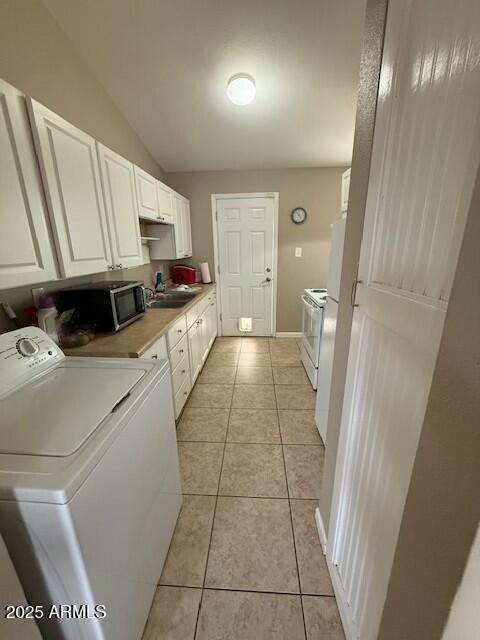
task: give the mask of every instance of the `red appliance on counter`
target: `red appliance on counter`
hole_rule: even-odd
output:
[[[172,267],[173,275],[173,283],[180,285],[182,284],[191,285],[195,284],[196,280],[196,269],[192,267],[183,265],[177,265]]]

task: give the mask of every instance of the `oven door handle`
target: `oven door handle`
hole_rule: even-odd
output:
[[[302,295],[301,298],[305,305],[309,306],[310,307],[316,312],[320,310],[320,307],[316,305],[316,304],[312,302],[304,295]]]

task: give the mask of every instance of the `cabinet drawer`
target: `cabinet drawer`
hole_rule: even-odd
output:
[[[195,305],[187,312],[186,316],[187,320],[187,329],[188,331],[197,319],[199,314],[199,312],[198,308],[201,303],[199,303]]]
[[[169,330],[167,336],[168,349],[171,351],[174,347],[181,339],[187,332],[186,317],[185,315],[182,315]]]
[[[140,356],[140,358],[145,359],[152,359],[156,360],[163,359],[168,359],[168,355],[166,341],[165,336],[163,336],[159,339]]]
[[[188,353],[188,339],[186,335],[174,346],[174,348],[170,351],[169,355],[171,366],[172,372],[176,368],[181,359]]]
[[[174,396],[175,414],[175,418],[178,418],[184,406],[189,394],[191,387],[191,383],[189,377],[185,379],[182,385],[178,391]]]
[[[189,357],[187,352],[175,369],[172,373],[172,380],[173,394],[175,395],[179,390],[183,384],[186,378],[190,379]]]

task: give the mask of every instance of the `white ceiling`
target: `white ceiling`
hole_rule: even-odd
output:
[[[160,165],[167,171],[338,166],[349,164],[352,149],[357,81],[365,1],[359,0],[44,0],[45,4]],[[236,107],[228,101],[225,92],[227,79],[237,72],[247,72],[257,80],[257,98],[248,107]]]

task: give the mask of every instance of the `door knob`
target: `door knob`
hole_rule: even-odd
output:
[[[271,271],[271,269],[267,267],[266,270],[267,273],[270,273]]]
[[[265,280],[260,283],[261,286],[265,285],[271,282],[271,278],[270,277],[266,277]]]

